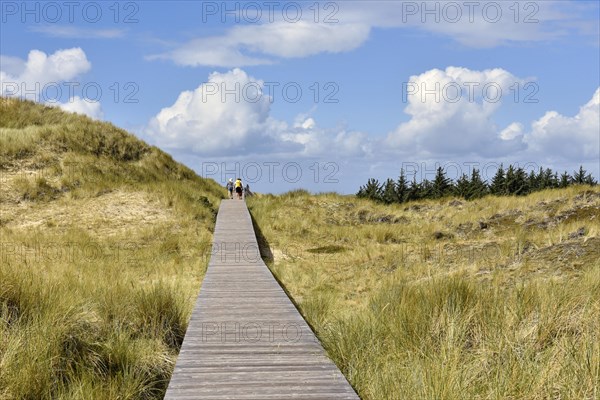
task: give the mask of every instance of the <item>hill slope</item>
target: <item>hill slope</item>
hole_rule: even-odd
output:
[[[205,270],[217,206],[226,193],[216,182],[201,178],[160,150],[111,125],[29,102],[2,98],[0,102],[0,285],[0,399],[92,398],[96,399],[161,398],[171,373],[198,287]]]
[[[582,186],[540,192],[524,197],[487,197],[470,202],[447,199],[388,206],[348,196],[329,194],[312,196],[302,190],[279,196],[265,196],[248,199],[251,214],[262,231],[263,256],[314,329],[332,357],[363,399],[598,399],[600,387],[600,188]]]

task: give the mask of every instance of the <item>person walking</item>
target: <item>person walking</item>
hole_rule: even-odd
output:
[[[237,194],[239,200],[242,200],[243,188],[243,186],[241,178],[237,178],[234,185],[236,194]]]
[[[227,190],[228,190],[230,200],[231,199],[233,199],[233,197],[234,183],[232,178],[230,178],[226,185]]]

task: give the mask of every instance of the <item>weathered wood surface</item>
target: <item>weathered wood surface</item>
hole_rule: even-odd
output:
[[[165,398],[170,400],[183,399],[358,399],[357,395],[336,366],[327,356],[309,327],[261,259],[250,215],[243,200],[222,200],[217,219],[210,261]]]

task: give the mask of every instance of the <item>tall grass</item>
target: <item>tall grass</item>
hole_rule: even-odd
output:
[[[450,199],[386,206],[332,194],[313,196],[301,192],[248,199],[250,210],[275,257],[267,263],[294,299],[329,353],[363,399],[600,399],[600,190],[582,186],[562,190],[541,192],[522,198],[487,198],[452,206]]]
[[[0,399],[159,399],[163,396],[185,333],[197,291],[206,268],[206,243],[210,244],[216,209],[225,192],[214,182],[200,178],[166,154],[114,126],[24,101],[1,99],[0,104],[0,205],[3,211],[0,220]]]

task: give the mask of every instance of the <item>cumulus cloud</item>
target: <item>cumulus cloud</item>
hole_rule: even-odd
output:
[[[13,75],[17,75],[21,73],[25,68],[25,61],[18,57],[14,57],[5,55],[0,55],[0,74],[6,74],[6,76]]]
[[[65,103],[55,104],[62,109],[69,112],[81,114],[86,115],[94,119],[103,119],[103,113],[102,108],[100,102],[93,102],[86,99],[83,99],[78,96],[74,96]],[[54,103],[49,105],[55,105]]]
[[[404,111],[410,116],[410,120],[402,124],[386,137],[386,144],[397,151],[407,153],[451,155],[477,154],[482,156],[501,155],[523,149],[521,126],[512,124],[501,130],[491,118],[501,105],[503,96],[509,95],[511,85],[521,84],[525,81],[502,69],[492,69],[477,71],[459,67],[449,67],[445,70],[433,69],[416,76],[411,76],[405,90],[408,103]]]
[[[17,83],[19,86],[24,85],[28,88],[42,87],[47,84],[53,82],[63,82],[74,78],[90,70],[91,64],[87,59],[86,55],[81,48],[72,48],[70,49],[58,50],[54,53],[49,55],[42,51],[38,50],[31,50],[26,61],[18,62],[15,57],[10,57],[12,70],[10,71],[0,71],[0,80],[6,84],[2,85],[2,94],[5,94],[7,83]]]
[[[90,70],[92,65],[87,58],[85,52],[80,48],[57,50],[54,54],[49,55],[42,51],[34,49],[29,52],[27,60],[3,55],[0,60],[0,95],[12,97],[21,97],[30,99],[34,96],[36,101],[40,101],[52,106],[58,106],[67,111],[84,114],[96,119],[102,118],[103,114],[100,102],[91,102],[78,96],[71,97],[64,103],[60,103],[58,98],[51,101],[42,98],[42,93],[47,85],[58,86],[64,82],[71,81]]]
[[[274,61],[269,56],[285,58],[294,58],[305,57],[327,52],[334,53],[349,51],[359,47],[369,36],[369,27],[363,24],[319,24],[303,21],[292,23],[281,21],[277,21],[269,24],[235,26],[223,36],[201,38],[195,39],[167,53],[150,56],[149,59],[171,59],[177,64],[187,66],[197,66],[201,65],[230,67],[269,64]]]
[[[255,80],[238,68],[225,73],[212,73],[207,82],[192,91],[185,91],[180,94],[174,104],[161,110],[150,122],[147,132],[162,147],[176,149],[188,149],[199,154],[207,154],[228,150],[241,150],[254,141],[268,141],[270,97],[262,93],[262,82]],[[226,96],[225,92],[234,90],[236,94]]]
[[[366,138],[364,134],[339,130],[328,130],[319,127],[313,118],[302,115],[292,124],[274,118],[270,115],[272,98],[263,93],[263,81],[255,79],[239,68],[223,73],[213,72],[207,81],[192,91],[183,91],[171,106],[164,108],[150,120],[144,134],[149,140],[166,149],[189,152],[199,155],[223,156],[239,154],[258,154],[316,156],[328,153],[333,148],[341,154],[361,154],[368,150],[368,146],[363,142]]]
[[[487,159],[519,155],[531,159],[545,158],[548,162],[561,161],[578,162],[588,160],[597,160],[600,156],[600,87],[590,101],[581,107],[577,115],[571,117],[562,115],[555,111],[549,111],[526,127],[520,122],[513,122],[502,128],[493,120],[502,105],[502,98],[512,98],[511,87],[516,84],[521,85],[530,80],[520,78],[503,69],[494,69],[479,71],[456,67],[449,67],[444,70],[434,69],[415,76],[411,76],[405,90],[407,103],[404,111],[411,118],[388,134],[384,141],[388,153],[428,157],[476,156]]]
[[[573,117],[564,116],[555,111],[550,111],[540,118],[532,123],[532,131],[525,136],[525,141],[533,152],[553,158],[560,158],[574,160],[598,160],[600,156],[600,88],[598,88],[589,102],[581,107],[577,115]]]

